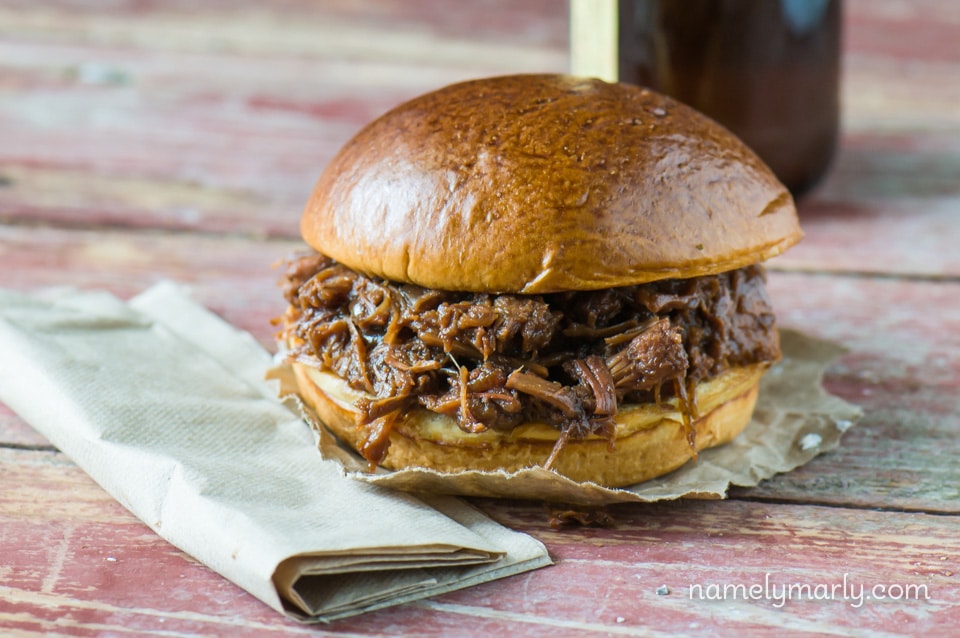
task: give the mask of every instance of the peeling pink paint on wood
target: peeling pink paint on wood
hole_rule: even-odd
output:
[[[877,627],[936,628],[960,621],[960,591],[952,574],[960,572],[960,539],[950,518],[843,508],[740,501],[675,503],[644,507],[628,506],[611,509],[617,525],[609,529],[551,529],[542,506],[521,502],[481,500],[477,503],[502,523],[531,533],[545,541],[557,563],[555,567],[442,596],[427,602],[375,613],[333,625],[363,634],[387,633],[395,626],[423,626],[424,635],[489,635],[507,630],[523,632],[525,625],[586,630],[639,629],[655,621],[659,630],[682,634],[698,626],[707,633],[725,609],[731,615],[722,626],[752,633],[781,627],[809,633],[831,627],[853,631],[862,625],[864,612],[854,600],[791,600],[781,612],[771,600],[709,600],[698,598],[697,586],[808,583],[833,585],[846,579],[857,585],[893,584],[923,586],[929,598],[902,605],[866,603]],[[0,508],[2,528],[27,548],[5,562],[0,618],[16,609],[27,610],[32,620],[22,626],[39,630],[62,624],[65,613],[78,627],[119,626],[142,630],[157,629],[161,617],[164,630],[185,632],[222,631],[297,631],[298,626],[278,620],[269,609],[165,543],[106,496],[80,470],[49,452],[15,455],[7,451],[0,482],[5,490],[17,485],[21,506],[5,502]],[[47,490],[40,478],[71,489]],[[38,495],[31,513],[26,495]],[[669,594],[656,593],[665,584]]]
[[[542,504],[479,499],[476,504],[505,524],[543,539],[557,566],[315,629],[288,621],[165,542],[133,517],[6,407],[0,404],[0,634],[144,635],[539,635],[668,633],[672,635],[949,634],[960,622],[960,472],[955,461],[960,449],[960,113],[960,3],[931,0],[847,0],[844,72],[844,134],[829,178],[799,205],[806,240],[770,264],[769,287],[781,324],[842,343],[849,349],[829,370],[824,383],[833,392],[864,407],[865,417],[837,450],[722,502],[688,502],[612,508],[616,527],[551,529]],[[566,67],[566,5],[550,1],[439,3],[432,0],[363,2],[290,0],[280,3],[123,0],[109,4],[55,0],[0,7],[0,286],[22,290],[61,285],[102,288],[128,298],[164,278],[186,284],[198,300],[272,349],[272,318],[283,309],[272,264],[302,247],[297,228],[301,208],[323,164],[370,118],[423,91],[469,77],[519,71],[563,71]],[[776,583],[839,584],[845,576],[860,585],[923,585],[930,600],[844,601],[698,600],[692,586],[757,584],[768,574]]]

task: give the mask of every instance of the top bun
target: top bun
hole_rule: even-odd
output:
[[[712,274],[748,265],[779,254],[801,238],[794,203],[788,191],[757,156],[722,126],[676,101],[645,88],[561,75],[519,75],[476,80],[448,86],[400,105],[365,127],[342,148],[323,172],[306,207],[300,230],[311,247],[360,273],[437,289],[497,293],[538,293],[596,289]]]

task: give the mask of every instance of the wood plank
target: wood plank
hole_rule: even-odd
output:
[[[825,181],[816,191],[799,203],[800,220],[806,236],[799,244],[771,262],[771,267],[787,270],[859,272],[942,278],[960,278],[960,262],[955,247],[960,245],[960,227],[956,223],[960,207],[960,123],[951,131],[853,132],[845,135],[833,167]]]
[[[281,273],[275,266],[285,257],[305,248],[303,242],[288,240],[263,240],[239,236],[193,235],[136,232],[119,230],[75,230],[40,227],[0,226],[0,286],[20,290],[67,285],[83,288],[102,288],[126,298],[135,295],[160,280],[169,279],[186,285],[196,298],[235,325],[250,332],[271,349],[275,330],[270,321],[284,310],[285,303],[276,285]]]
[[[299,212],[324,164],[362,124],[410,95],[416,88],[391,89],[380,81],[376,92],[339,82],[303,83],[301,77],[315,73],[332,76],[326,64],[302,60],[246,60],[240,57],[136,53],[118,49],[93,53],[82,47],[24,47],[0,44],[0,56],[44,61],[40,68],[13,78],[7,88],[30,86],[17,101],[0,102],[0,124],[6,135],[0,150],[0,218],[24,218],[71,224],[112,224],[150,227],[296,235]],[[126,78],[118,87],[82,78],[89,73],[114,73]],[[101,62],[90,70],[75,63],[92,55]],[[395,68],[382,74],[411,75],[416,69],[407,66],[406,73]],[[51,85],[43,76],[74,76]],[[358,73],[348,63],[340,74]],[[290,86],[306,86],[309,90],[290,90]]]
[[[229,233],[242,232],[259,236],[298,236],[298,220],[311,185],[305,173],[297,203],[287,198],[249,190],[203,185],[169,177],[127,177],[91,172],[84,168],[66,168],[7,164],[2,170],[4,184],[0,189],[0,220],[16,223],[50,223],[67,226],[77,225],[85,227],[106,226],[149,229],[154,228]]]
[[[850,349],[827,374],[827,389],[863,407],[866,413],[861,423],[846,434],[840,448],[793,472],[775,478],[748,492],[751,496],[796,501],[825,502],[869,507],[894,508],[960,512],[960,473],[955,462],[960,421],[960,283],[770,273],[769,290],[781,324],[832,340]]]
[[[960,48],[956,44],[960,26],[960,13],[953,4],[929,0],[905,3],[897,0],[853,0],[845,3],[843,79],[842,91],[843,125],[845,130],[858,132],[876,130],[939,130],[956,132],[960,117],[956,104],[960,87],[954,79],[960,59]]]
[[[440,12],[426,4],[386,2],[364,4],[296,2],[272,11],[250,1],[229,4],[117,3],[107,7],[63,2],[0,8],[0,31],[16,35],[0,43],[0,88],[16,91],[18,100],[0,101],[0,129],[5,130],[0,162],[0,218],[30,218],[70,224],[106,224],[296,235],[296,225],[283,222],[285,212],[297,217],[323,165],[360,126],[399,102],[431,89],[466,78],[512,72],[566,69],[566,7],[541,1],[517,7],[500,1]]]
[[[860,54],[887,57],[895,60],[912,59],[960,62],[960,50],[957,46],[956,33],[960,26],[960,10],[952,3],[945,3],[938,0],[917,0],[905,3],[894,0],[848,0],[845,4],[845,47]],[[904,34],[920,34],[924,37],[903,37]]]
[[[422,46],[396,46],[417,35],[416,44],[426,36],[442,44],[489,38],[502,43],[505,48],[493,56],[509,56],[511,46],[566,49],[566,8],[550,0],[531,0],[520,6],[508,0],[488,0],[443,11],[431,2],[410,2],[403,0],[376,0],[359,4],[341,1],[313,2],[306,0],[288,0],[272,8],[251,0],[208,2],[201,5],[184,0],[145,3],[134,0],[123,0],[105,5],[54,0],[41,6],[28,3],[4,7],[0,21],[18,26],[14,40],[61,41],[101,44],[119,43],[140,48],[168,51],[197,50],[222,50],[254,54],[314,55],[341,49],[343,42],[357,40],[351,52],[358,56],[377,57],[405,56],[427,63],[437,63]],[[361,42],[368,30],[374,30],[384,38]],[[470,58],[447,58],[445,62],[483,62]],[[318,39],[316,32],[329,28],[332,37]]]
[[[235,28],[217,31],[223,42],[205,42],[195,33],[174,37],[187,7],[128,3],[109,13],[72,6],[8,9],[0,18],[18,37],[0,44],[0,58],[11,62],[0,83],[18,90],[19,100],[0,104],[0,122],[7,135],[0,154],[0,218],[42,220],[65,224],[102,224],[253,233],[295,237],[299,212],[319,171],[350,134],[375,115],[416,93],[471,75],[526,70],[564,70],[565,14],[540,4],[521,12],[516,26],[506,25],[504,7],[438,13],[389,1],[371,9],[351,9],[341,5],[297,5],[302,19],[241,9]],[[775,267],[958,276],[960,267],[950,248],[960,237],[952,219],[960,205],[960,149],[956,47],[945,46],[946,34],[928,38],[890,38],[905,22],[918,32],[952,33],[959,28],[955,11],[936,2],[912,8],[888,2],[850,3],[844,101],[846,134],[829,180],[801,208],[808,239],[777,262]],[[236,6],[212,5],[188,15],[202,27],[236,14]],[[277,19],[298,37],[272,28]],[[398,31],[408,39],[397,43],[387,37]],[[303,82],[304,77],[323,77],[325,82]],[[77,64],[93,56],[97,63]]]
[[[19,100],[0,102],[0,120],[10,137],[0,150],[2,160],[15,164],[82,167],[119,176],[176,177],[236,188],[259,188],[258,180],[285,186],[284,172],[305,162],[313,174],[358,127],[401,101],[437,86],[497,69],[428,69],[402,60],[367,62],[339,58],[315,60],[308,57],[245,57],[230,53],[153,52],[114,47],[92,50],[90,46],[2,42],[0,57],[17,61],[0,79],[0,87],[17,90]],[[49,146],[41,149],[30,144],[46,140]],[[484,49],[478,45],[472,54],[481,57]],[[324,81],[304,81],[312,77],[323,77]],[[77,63],[92,58],[98,62]]]
[[[957,517],[884,513],[836,508],[723,501],[674,503],[613,508],[617,526],[611,530],[550,531],[532,510],[521,512],[523,529],[543,539],[559,562],[548,582],[539,583],[540,604],[518,594],[497,597],[489,602],[499,609],[546,615],[592,617],[616,627],[648,627],[672,635],[782,635],[883,633],[911,635],[958,621]],[[707,601],[690,598],[691,585],[729,585],[762,583],[767,572],[776,583],[839,583],[847,572],[850,580],[865,584],[926,584],[930,600],[908,602],[872,601],[857,609],[841,601],[790,601],[778,611],[770,601]],[[510,503],[487,501],[483,509],[507,524],[518,525],[518,515]],[[668,585],[669,595],[656,595],[659,585]],[[442,601],[456,600],[465,594],[453,594]],[[568,595],[574,586],[581,596]],[[534,590],[532,582],[523,591]]]
[[[504,524],[542,538],[558,563],[554,567],[446,595],[427,602],[390,609],[334,624],[331,631],[373,636],[416,626],[427,635],[544,635],[556,631],[640,635],[654,627],[657,635],[712,635],[734,631],[768,632],[780,627],[788,636],[818,631],[843,635],[855,630],[936,633],[958,622],[960,554],[956,517],[915,515],[821,507],[745,502],[692,502],[614,508],[615,528],[549,528],[545,509],[538,503],[482,500],[480,506]],[[0,449],[0,488],[7,497],[0,504],[0,548],[16,549],[4,563],[0,605],[0,626],[34,632],[57,630],[85,636],[107,631],[257,634],[297,635],[305,632],[160,540],[112,500],[59,453]],[[699,600],[691,586],[758,585],[769,572],[773,585],[841,583],[845,573],[851,585],[925,586],[929,600],[867,601],[855,609],[856,600],[790,600],[779,610],[773,600]],[[659,596],[655,590],[665,583],[671,593]]]

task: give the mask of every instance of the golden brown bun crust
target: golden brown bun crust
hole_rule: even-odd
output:
[[[490,431],[477,435],[462,434],[452,419],[417,409],[397,422],[390,436],[389,450],[381,465],[390,469],[421,467],[447,472],[474,470],[514,472],[526,467],[542,466],[551,453],[559,433],[543,424],[524,424],[508,435]],[[694,455],[679,415],[669,407],[623,406],[617,416],[618,432],[614,448],[610,449],[606,440],[595,438],[569,442],[557,458],[552,469],[576,481],[588,481],[609,487],[632,485],[667,473],[686,463]],[[751,418],[765,364],[732,370],[714,381],[703,383],[696,390],[702,414],[695,422],[697,450],[701,450],[728,442],[743,430]],[[356,426],[357,413],[348,406],[356,395],[339,379],[296,362],[293,367],[299,387],[298,394],[334,434],[356,449],[362,440],[362,433]],[[439,422],[439,427],[431,427],[430,421]],[[323,384],[327,391],[318,386],[317,381]]]
[[[360,131],[327,166],[308,201],[301,224],[302,236],[313,248],[361,273],[446,290],[537,293],[607,288],[675,277],[692,277],[726,271],[775,256],[801,238],[792,196],[755,154],[721,126],[674,100],[639,87],[558,75],[527,75],[491,78],[452,85],[400,105]]]

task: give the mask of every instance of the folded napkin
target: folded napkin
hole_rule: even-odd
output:
[[[327,621],[464,587],[551,564],[544,546],[528,536],[506,529],[460,499],[439,496],[421,498],[344,478],[341,466],[318,456],[314,435],[292,408],[275,399],[276,389],[262,379],[271,357],[249,334],[238,331],[189,299],[181,289],[167,282],[126,303],[104,292],[50,291],[34,296],[0,290],[0,399],[45,436],[154,531],[277,610],[297,619]]]

